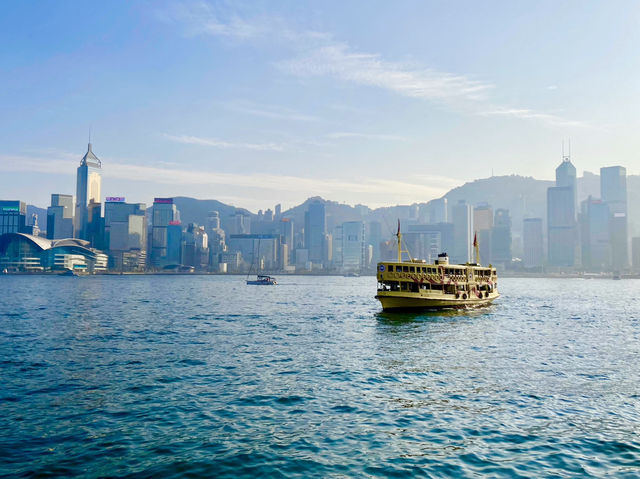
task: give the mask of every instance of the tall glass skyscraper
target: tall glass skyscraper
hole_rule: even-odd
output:
[[[576,170],[568,157],[564,157],[562,163],[556,168],[556,186],[548,188],[547,195],[548,249],[548,259],[550,265],[555,266],[573,267],[575,264],[578,238],[576,216],[577,191]]]
[[[626,269],[629,265],[629,247],[628,230],[627,207],[627,191],[626,168],[619,166],[601,168],[600,173],[602,201],[607,205],[610,213],[610,237],[612,256],[612,266],[614,270],[621,270]]]
[[[309,203],[307,212],[305,214],[305,247],[308,251],[308,259],[314,263],[321,263],[326,260],[324,253],[325,236],[327,232],[325,204],[321,201],[315,200]]]
[[[88,228],[89,216],[88,205],[92,202],[97,204],[101,203],[101,162],[93,152],[91,143],[89,143],[87,152],[82,159],[80,165],[77,170],[77,185],[76,198],[75,221],[75,237],[82,239],[89,240],[90,233]]]
[[[173,204],[173,198],[155,198],[153,203],[152,218],[151,253],[151,262],[154,267],[161,268],[169,264],[177,259],[171,253],[169,233],[169,226],[178,226],[179,228],[172,228],[172,230],[177,229],[181,232],[180,219],[180,214],[175,204]]]

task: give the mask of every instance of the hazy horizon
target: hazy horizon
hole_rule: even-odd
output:
[[[596,3],[541,1],[534,4],[495,2],[436,2],[287,4],[281,3],[184,2],[96,3],[15,3],[6,5],[0,23],[0,40],[11,47],[1,51],[0,99],[5,114],[0,117],[0,162],[2,197],[47,207],[51,193],[75,194],[75,170],[85,152],[90,130],[95,153],[103,162],[103,196],[125,196],[129,202],[150,202],[154,196],[183,196],[217,200],[256,212],[281,203],[286,210],[314,195],[342,203],[374,207],[427,202],[473,179],[516,174],[550,181],[562,155],[562,142],[571,139],[572,160],[578,170],[598,173],[600,166],[623,165],[630,175],[639,174],[640,61],[638,57],[640,4],[632,1]]]

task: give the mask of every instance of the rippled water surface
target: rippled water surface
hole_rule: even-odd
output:
[[[639,477],[640,464],[640,281],[502,279],[502,297],[492,307],[475,311],[414,314],[382,314],[375,299],[375,278],[311,277],[281,277],[277,287],[246,286],[242,277],[185,276],[91,277],[0,277],[0,476],[56,475],[162,477],[177,476],[378,477],[565,477],[586,476]]]

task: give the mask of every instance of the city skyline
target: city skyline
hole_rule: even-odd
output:
[[[404,2],[395,6],[325,3],[322,7],[204,2],[165,2],[133,5],[116,2],[96,16],[97,5],[12,4],[5,9],[0,36],[11,48],[0,54],[5,69],[0,97],[7,113],[0,120],[0,167],[3,197],[16,197],[45,208],[51,192],[74,194],[74,176],[91,128],[95,151],[103,162],[103,195],[120,195],[150,205],[154,196],[186,196],[215,199],[254,211],[280,203],[286,208],[317,195],[340,202],[378,206],[429,201],[472,179],[513,173],[549,180],[558,162],[563,138],[572,140],[574,162],[579,170],[597,172],[601,166],[625,165],[628,175],[638,174],[638,86],[636,81],[640,66],[635,50],[640,6],[634,2],[595,4],[539,2],[534,10],[524,5]]]

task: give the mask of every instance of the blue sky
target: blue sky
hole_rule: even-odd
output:
[[[630,174],[640,174],[640,54],[640,2],[525,1],[481,2],[402,1],[320,2],[16,2],[5,2],[0,20],[0,197],[47,206],[50,193],[75,193],[75,168],[85,151],[90,128],[95,152],[104,162],[103,194],[148,202],[155,196],[182,195],[215,199],[255,210],[280,202],[287,208],[315,195],[338,201],[374,206],[429,201],[455,186],[476,178],[515,173],[549,180],[560,160],[562,140],[571,138],[572,158],[578,170],[597,171],[600,166],[622,164]]]

